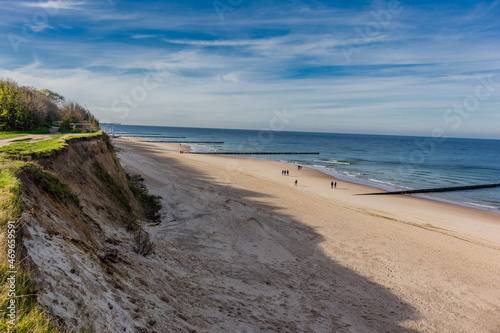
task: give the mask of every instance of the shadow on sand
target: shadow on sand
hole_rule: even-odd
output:
[[[135,143],[123,141],[117,145],[124,148],[125,152],[143,156],[145,163],[158,166],[155,181],[147,173],[141,173],[153,192],[160,176],[164,184],[175,183],[181,192],[189,187],[194,191],[192,202],[197,208],[189,213],[178,213],[177,222],[186,225],[175,232],[182,235],[171,239],[186,257],[197,256],[204,259],[206,272],[206,279],[213,272],[228,284],[217,287],[217,282],[210,282],[212,293],[203,296],[189,295],[202,301],[202,297],[223,299],[238,305],[240,310],[235,313],[219,311],[227,316],[228,321],[241,323],[235,332],[417,332],[403,326],[402,322],[419,320],[418,312],[409,304],[404,302],[387,288],[326,256],[318,245],[325,239],[310,227],[283,213],[278,207],[262,203],[263,193],[239,189],[227,184],[217,184],[209,172],[202,172],[177,159],[166,157],[153,146],[147,143]],[[243,217],[244,222],[227,221],[225,216],[212,217],[214,222],[222,224],[218,236],[209,236],[198,223],[195,237],[186,237],[191,222],[213,212],[216,205],[225,206],[228,211],[239,205],[250,214]],[[282,250],[295,259],[281,262],[260,259],[253,251],[251,243],[256,240],[251,237],[249,228],[262,229],[262,237],[266,237],[275,244],[274,251]],[[231,260],[214,250],[214,239],[228,243],[216,246],[223,247],[227,245],[241,263],[232,265]],[[229,296],[232,280],[236,280],[249,287],[237,297]],[[209,324],[209,331],[216,328],[221,332],[228,331],[230,326],[223,323]],[[175,204],[164,198],[171,210],[177,209]],[[212,232],[218,228],[207,223],[207,228],[212,228]],[[247,220],[252,215],[254,221]],[[236,242],[230,237],[238,237]],[[145,170],[132,170],[140,173]]]

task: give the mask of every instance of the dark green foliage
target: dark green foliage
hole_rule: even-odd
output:
[[[47,128],[56,121],[62,120],[61,128],[66,129],[71,129],[71,123],[81,124],[83,119],[86,124],[92,123],[94,128],[98,129],[98,121],[86,108],[74,102],[65,102],[64,97],[52,91],[45,89],[40,91],[32,87],[20,86],[15,82],[11,80],[0,80],[0,131],[26,131]]]
[[[111,175],[102,168],[99,164],[94,164],[94,174],[99,181],[100,181],[102,190],[107,193],[109,198],[111,198],[114,202],[125,208],[129,213],[132,209],[129,200],[125,194],[123,188],[118,185]]]
[[[35,129],[36,128],[31,110],[28,105],[29,99],[23,95],[21,91],[17,86],[4,82],[0,81],[0,131],[12,131],[19,130],[23,131]]]
[[[162,209],[161,198],[162,197],[158,196],[149,194],[149,191],[143,183],[144,179],[139,175],[133,175],[126,174],[129,188],[138,202],[142,208],[144,212],[146,218],[150,221],[156,224],[161,223],[161,214],[158,212]]]
[[[50,172],[42,169],[41,167],[33,163],[29,163],[21,168],[21,172],[27,173],[34,181],[40,185],[43,190],[53,197],[56,201],[66,203],[71,203],[79,205],[79,198],[73,193],[69,187],[65,184],[56,176]]]

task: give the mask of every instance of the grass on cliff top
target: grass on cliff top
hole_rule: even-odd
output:
[[[8,131],[0,132],[0,140],[12,138],[16,137],[23,136],[31,134],[48,134],[50,130],[46,129],[40,129],[42,130],[28,131]]]
[[[18,221],[21,215],[22,209],[22,203],[19,197],[20,193],[20,183],[16,176],[20,169],[24,163],[17,161],[0,161],[0,332],[21,332],[29,333],[33,332],[50,333],[54,333],[61,332],[45,313],[46,312],[39,310],[35,286],[31,278],[32,274],[21,267],[18,258],[13,262],[9,262],[8,243],[8,221],[16,221],[16,232],[19,231]],[[15,300],[16,308],[16,322],[14,326],[10,326],[8,307],[12,298]],[[15,276],[15,298],[9,297],[9,291],[11,284],[8,278]],[[9,273],[15,270],[15,274]],[[13,267],[9,266],[13,263]]]
[[[0,148],[0,153],[3,153],[5,157],[23,159],[29,157],[36,159],[41,159],[51,157],[64,149],[67,145],[67,141],[77,138],[98,136],[102,134],[101,130],[87,135],[75,135],[64,137],[64,134],[54,135],[46,140],[29,142],[21,141],[15,142]]]

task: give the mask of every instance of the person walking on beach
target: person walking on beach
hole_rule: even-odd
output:
[[[289,170],[286,170],[286,175],[289,176]]]
[[[295,182],[295,186],[297,186],[298,181],[296,179]]]
[[[334,183],[334,187],[336,190],[337,184],[337,182]]]
[[[334,182],[332,180],[331,185],[332,190],[334,186]]]

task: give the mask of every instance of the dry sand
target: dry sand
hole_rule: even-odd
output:
[[[179,154],[180,146],[147,142],[131,138],[119,138],[114,141],[121,151],[118,155],[127,172],[142,174],[152,193],[163,196],[164,207],[162,225],[148,228],[157,244],[155,263],[164,260],[162,271],[157,273],[166,276],[164,291],[168,296],[168,302],[188,328],[201,332],[500,332],[500,214],[407,196],[357,196],[353,194],[376,192],[381,190],[337,180],[337,189],[330,189],[331,177],[314,170],[276,162],[243,158],[188,154]],[[160,321],[155,328],[168,332],[177,324]],[[282,169],[290,169],[290,176],[281,176]]]

